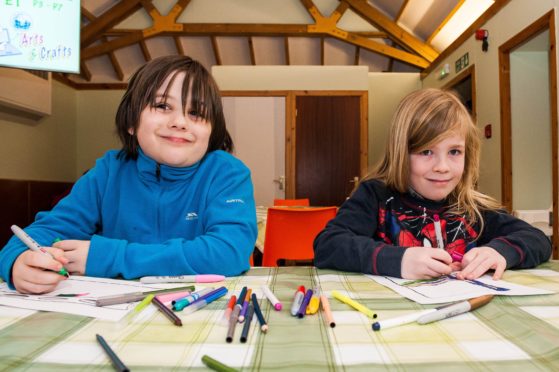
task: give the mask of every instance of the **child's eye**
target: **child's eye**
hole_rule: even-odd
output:
[[[167,103],[163,102],[159,102],[154,105],[155,108],[161,110],[169,110],[170,108],[170,107]]]
[[[201,119],[201,115],[198,111],[194,110],[190,110],[189,109],[188,114],[193,120],[197,121]]]
[[[462,153],[462,151],[458,149],[453,149],[449,151],[450,155],[457,156],[457,155],[461,155]]]
[[[432,150],[424,150],[418,153],[421,155],[423,155],[428,156],[433,154]]]

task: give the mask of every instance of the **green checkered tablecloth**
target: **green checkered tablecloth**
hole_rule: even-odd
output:
[[[327,295],[335,289],[352,297],[375,311],[381,320],[427,308],[401,297],[363,275],[315,269],[311,267],[254,268],[247,274],[226,280],[229,294],[192,315],[181,315],[184,327],[176,327],[151,305],[133,320],[115,323],[61,313],[39,312],[0,306],[0,371],[65,371],[84,370],[89,371],[114,370],[95,339],[96,332],[102,335],[132,371],[207,370],[200,360],[205,354],[240,370],[317,370],[373,371],[378,370],[446,370],[505,371],[559,370],[559,260],[542,265],[535,270],[505,272],[504,279],[511,282],[556,291],[553,295],[512,297],[500,296],[476,311],[426,325],[411,324],[375,332],[371,328],[372,320],[329,296],[336,327],[331,329],[325,324],[322,313],[300,319],[290,316],[289,309],[294,293],[299,285],[320,289]],[[270,328],[266,335],[260,332],[257,322],[253,322],[247,343],[239,343],[241,327],[237,327],[233,343],[225,343],[227,327],[222,318],[227,301],[232,294],[238,294],[243,286],[257,288],[266,283],[282,302],[285,308],[278,313],[266,300],[261,301],[263,312]]]

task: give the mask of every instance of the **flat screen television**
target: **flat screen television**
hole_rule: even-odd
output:
[[[39,70],[75,73],[79,73],[80,37],[80,0],[0,0],[0,66]]]

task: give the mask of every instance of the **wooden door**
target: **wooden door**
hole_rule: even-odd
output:
[[[296,160],[295,181],[295,198],[309,198],[312,205],[318,206],[341,205],[351,192],[355,184],[353,179],[360,176],[360,129],[361,113],[359,96],[296,96],[295,156]]]

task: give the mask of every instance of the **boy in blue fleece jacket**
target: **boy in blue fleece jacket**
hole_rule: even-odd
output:
[[[42,293],[52,291],[64,277],[56,273],[64,265],[71,274],[132,279],[148,275],[171,275],[211,273],[231,276],[238,275],[249,269],[249,257],[253,249],[257,234],[254,198],[249,169],[231,154],[233,144],[225,125],[219,91],[213,78],[201,64],[186,56],[168,56],[152,60],[140,68],[132,77],[116,113],[116,128],[124,147],[119,151],[110,151],[97,161],[95,166],[76,182],[70,194],[58,203],[52,211],[38,213],[36,221],[24,230],[40,244],[47,247],[56,259],[29,250],[14,236],[0,252],[0,276],[11,286],[24,293]],[[63,239],[53,244],[56,238]]]

